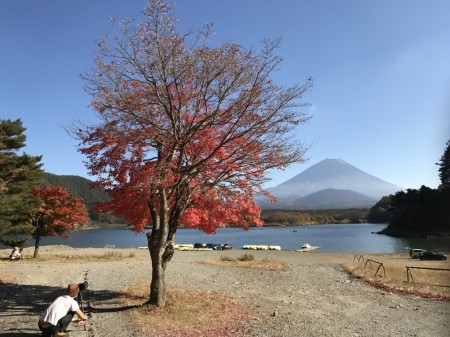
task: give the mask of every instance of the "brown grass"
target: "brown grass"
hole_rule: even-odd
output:
[[[122,252],[112,251],[107,251],[102,255],[89,254],[79,255],[66,255],[52,254],[44,253],[46,254],[41,254],[36,258],[30,257],[26,257],[22,260],[10,262],[8,258],[3,258],[2,261],[8,261],[8,263],[25,263],[48,262],[63,262],[69,260],[76,259],[86,261],[112,261],[123,260],[129,258],[134,258],[137,256],[134,252],[124,255]]]
[[[282,261],[275,260],[266,258],[258,260],[256,259],[251,259],[246,256],[236,258],[222,257],[219,259],[210,259],[199,261],[199,263],[216,265],[225,266],[242,267],[244,268],[259,269],[275,271],[282,271],[287,270],[288,264]]]
[[[450,269],[450,261],[423,261],[412,259],[405,254],[381,255],[366,256],[360,262],[354,261],[346,263],[344,267],[349,273],[355,277],[362,279],[372,285],[387,291],[403,294],[412,294],[426,298],[435,299],[450,300],[450,271],[445,271],[418,269],[411,269],[412,279],[410,278],[408,283],[406,266],[411,267],[419,267],[443,269]],[[374,275],[379,265],[376,263],[368,263],[366,259],[370,259],[382,263],[385,270],[385,276],[382,268],[380,268],[376,276]]]
[[[224,294],[216,292],[209,292],[193,290],[172,289],[168,291],[166,306],[162,308],[145,305],[131,312],[132,324],[138,326],[144,335],[180,337],[214,336],[219,337],[241,336],[245,333],[250,317],[249,311],[236,300]],[[127,305],[135,305],[145,302],[148,297],[148,283],[143,282],[123,290],[124,298]]]

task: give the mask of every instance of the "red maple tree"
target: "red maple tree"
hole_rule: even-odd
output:
[[[89,219],[86,207],[81,198],[72,196],[67,189],[61,186],[53,186],[50,185],[42,187],[38,187],[33,190],[33,194],[38,197],[41,201],[39,208],[32,218],[32,225],[36,227],[34,233],[35,243],[34,258],[38,257],[39,244],[42,237],[53,236],[61,237],[65,238],[69,236],[69,231],[74,228],[75,223],[82,225],[87,223]]]
[[[160,0],[150,0],[145,11],[146,20],[138,26],[124,24],[121,35],[115,35],[111,43],[107,40],[101,40],[96,70],[86,76],[87,88],[93,98],[92,105],[100,122],[96,125],[81,125],[75,133],[81,142],[79,148],[88,158],[87,164],[91,174],[99,177],[95,184],[105,187],[112,200],[97,207],[102,211],[111,211],[122,216],[134,225],[134,230],[143,232],[145,227],[151,225],[151,230],[147,235],[152,267],[149,303],[162,306],[166,303],[165,269],[174,252],[175,235],[179,225],[196,228],[213,234],[219,226],[232,225],[247,228],[250,224],[261,225],[260,210],[254,199],[255,193],[259,192],[271,198],[260,186],[267,180],[266,171],[275,168],[281,169],[294,162],[302,162],[306,148],[294,136],[295,127],[309,118],[297,109],[304,104],[297,102],[312,85],[311,79],[305,84],[285,88],[274,84],[269,76],[281,60],[273,54],[279,41],[266,41],[260,54],[229,42],[214,48],[207,45],[209,30],[202,31],[198,38],[189,40],[189,35],[176,34],[176,20],[172,15],[173,9]]]

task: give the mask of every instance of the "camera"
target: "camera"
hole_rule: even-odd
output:
[[[88,282],[86,281],[82,283],[77,284],[79,285],[78,286],[80,290],[80,291],[84,291],[85,290],[88,288]]]

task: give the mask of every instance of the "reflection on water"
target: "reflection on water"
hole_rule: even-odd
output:
[[[176,243],[231,243],[235,249],[249,244],[279,245],[284,250],[295,250],[305,243],[322,247],[315,252],[331,253],[335,252],[358,253],[392,253],[405,252],[405,247],[410,247],[441,251],[450,251],[450,238],[431,238],[427,239],[409,238],[395,238],[383,235],[372,234],[383,229],[386,225],[370,224],[331,224],[327,225],[317,225],[302,227],[270,227],[252,228],[246,231],[240,228],[223,228],[218,230],[216,235],[209,235],[194,229],[181,229],[177,231]],[[101,248],[108,245],[120,248],[138,247],[147,245],[145,234],[137,234],[128,230],[114,229],[104,229],[102,230],[90,230],[72,231],[69,239],[49,238],[42,239],[41,244],[46,245],[62,244],[80,248],[85,247]]]

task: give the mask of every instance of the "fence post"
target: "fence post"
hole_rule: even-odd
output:
[[[373,260],[369,259],[367,259],[364,267],[366,267],[366,266],[368,262],[371,269],[371,263],[373,262],[378,264],[379,265],[374,275],[375,277],[382,266],[383,267],[384,275],[386,278],[385,269],[383,263]]]

